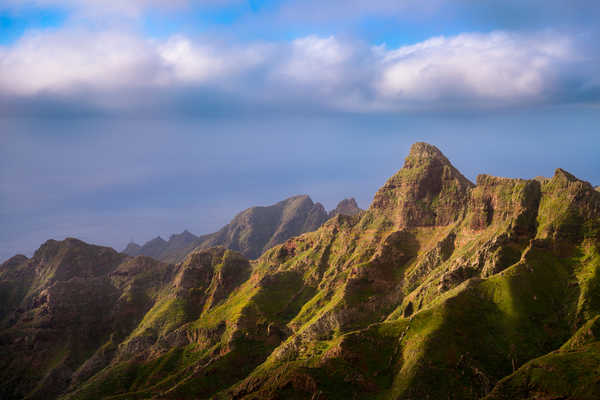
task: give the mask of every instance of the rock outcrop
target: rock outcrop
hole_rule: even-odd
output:
[[[386,215],[395,225],[405,227],[448,225],[458,220],[464,213],[469,191],[474,185],[461,174],[436,147],[425,143],[416,143],[412,147],[402,169],[395,175],[377,192],[370,208]]]
[[[358,214],[362,211],[358,206],[354,198],[348,198],[341,201],[337,204],[336,208],[329,212],[328,217],[331,218],[339,214],[351,216]]]

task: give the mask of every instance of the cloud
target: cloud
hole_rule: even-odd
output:
[[[154,51],[140,38],[134,35],[107,31],[103,32],[92,32],[68,29],[54,32],[35,32],[27,34],[13,46],[8,48],[0,48],[0,86],[4,92],[22,95],[30,95],[45,91],[59,93],[79,87],[87,87],[109,89],[139,84],[150,85],[160,81],[163,71]]]
[[[261,44],[230,48],[213,43],[194,42],[185,36],[177,35],[156,47],[157,55],[163,64],[170,68],[172,81],[199,83],[222,79],[245,72],[263,63],[270,50],[269,46]]]
[[[382,74],[376,82],[377,91],[384,97],[391,100],[425,102],[459,98],[502,102],[539,101],[556,87],[563,76],[564,68],[578,60],[579,56],[569,38],[553,35],[539,35],[528,36],[498,32],[488,34],[463,34],[452,37],[438,37],[410,46],[405,46],[395,50],[384,52],[382,59]]]
[[[0,96],[8,109],[27,108],[28,100],[44,98],[43,104],[51,104],[53,100],[68,104],[70,97],[78,109],[87,104],[112,110],[137,108],[175,108],[195,97],[202,101],[192,101],[192,106],[203,107],[211,103],[228,105],[300,108],[305,107],[360,112],[453,107],[503,107],[524,104],[553,103],[594,98],[599,88],[594,72],[598,66],[598,57],[593,53],[585,53],[588,47],[582,37],[547,32],[530,34],[501,32],[462,34],[455,36],[434,38],[412,45],[391,49],[384,46],[371,47],[357,41],[311,35],[286,42],[226,43],[207,38],[190,38],[180,34],[164,40],[149,40],[129,32],[102,31],[98,32],[73,29],[63,29],[51,32],[30,32],[12,45],[0,48]]]
[[[279,79],[286,80],[300,84],[313,84],[317,83],[324,84],[329,86],[341,83],[344,79],[345,65],[352,56],[353,49],[340,43],[336,38],[332,36],[326,38],[322,38],[312,35],[306,37],[297,39],[291,42],[289,58],[278,68]]]

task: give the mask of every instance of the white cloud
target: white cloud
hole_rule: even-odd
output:
[[[313,35],[297,39],[291,42],[290,46],[291,48],[289,58],[278,68],[279,78],[302,84],[316,84],[329,86],[341,83],[345,78],[346,63],[350,60],[353,54],[353,50],[351,47],[341,43],[334,37],[321,38],[317,36]]]
[[[179,35],[171,38],[157,47],[157,53],[161,60],[172,69],[172,77],[174,81],[199,83],[219,79],[226,79],[232,75],[236,75],[263,63],[269,51],[269,46],[261,45],[252,45],[232,49],[210,43],[195,42],[184,36]]]
[[[501,32],[488,34],[464,34],[449,38],[443,37],[433,38],[415,45],[402,47],[385,53],[382,60],[382,73],[376,84],[377,90],[387,98],[400,100],[433,101],[454,97],[506,101],[528,99],[533,99],[543,95],[560,79],[559,74],[562,66],[575,58],[573,47],[568,39],[549,35],[533,36],[513,35]]]
[[[158,46],[158,54],[173,70],[173,78],[185,81],[204,81],[218,76],[224,74],[227,66],[225,59],[218,54],[214,54],[210,48],[195,45],[188,39],[181,36],[170,38],[165,44]]]
[[[483,34],[463,34],[451,37],[437,37],[412,45],[390,50],[383,46],[369,47],[357,42],[343,41],[333,36],[321,37],[312,35],[287,42],[259,43],[236,45],[178,35],[163,41],[147,40],[130,33],[65,30],[29,33],[12,45],[0,49],[0,95],[25,97],[40,94],[69,94],[82,90],[103,92],[103,103],[110,104],[111,92],[117,107],[134,99],[123,102],[122,92],[130,88],[152,90],[201,86],[230,97],[232,101],[266,101],[275,104],[307,104],[351,111],[396,110],[411,108],[435,108],[451,103],[455,106],[479,104],[502,106],[545,101],[561,101],[551,97],[573,82],[573,77],[589,85],[594,82],[589,63],[585,68],[580,68],[581,48],[574,39],[556,34],[513,34],[502,32]]]
[[[28,34],[11,47],[0,49],[0,90],[23,95],[29,95],[44,91],[49,92],[63,92],[78,87],[110,89],[133,85],[151,84],[161,76],[161,67],[155,54],[145,41],[132,35],[110,32],[91,33],[79,30],[66,30],[51,33],[45,32],[36,32]]]

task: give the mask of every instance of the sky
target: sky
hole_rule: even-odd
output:
[[[426,141],[439,147],[461,172],[474,182],[478,174],[527,178],[552,175],[558,166],[595,185],[600,185],[600,3],[590,0],[504,0],[301,0],[4,0],[0,2],[0,261],[19,253],[30,256],[45,240],[72,237],[122,250],[130,240],[142,243],[159,235],[165,238],[187,229],[196,234],[213,233],[246,207],[271,204],[295,194],[308,194],[331,210],[342,198],[355,197],[360,206],[367,209],[376,190],[401,167],[412,142]]]

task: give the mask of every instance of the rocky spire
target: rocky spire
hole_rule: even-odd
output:
[[[459,172],[441,152],[437,147],[426,143],[419,142],[412,145],[410,152],[402,168],[377,192],[371,205],[371,209],[385,214],[392,219],[395,224],[403,227],[420,226],[448,225],[457,219],[464,211],[467,200],[467,191],[474,185]]]
[[[358,206],[354,198],[346,198],[338,203],[335,209],[330,211],[328,217],[330,218],[334,216],[339,214],[352,216],[357,214],[362,211]]]

